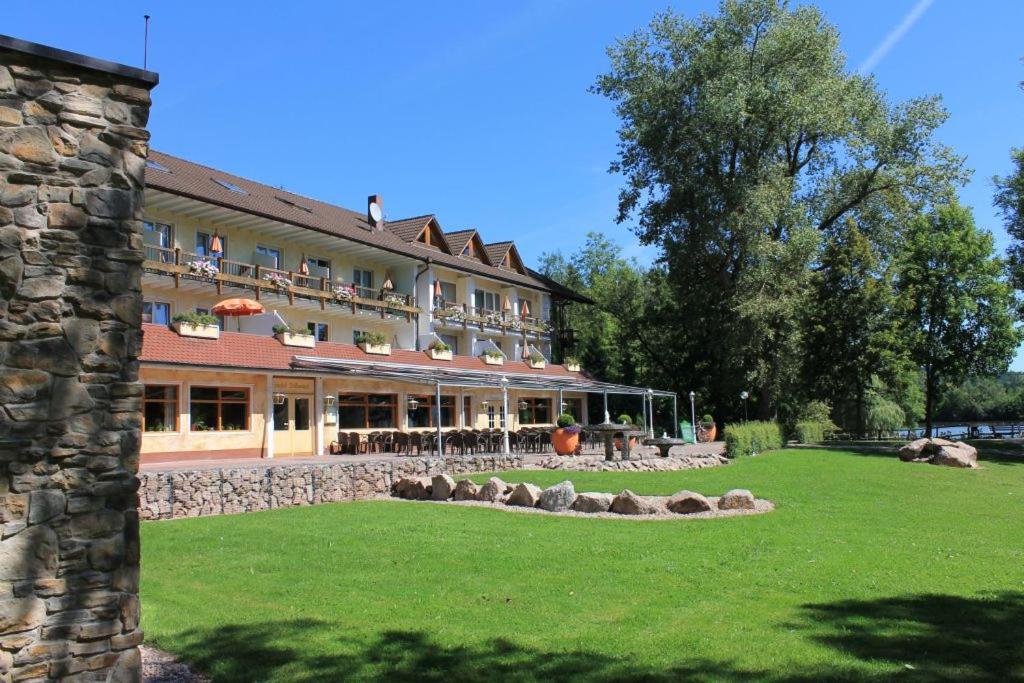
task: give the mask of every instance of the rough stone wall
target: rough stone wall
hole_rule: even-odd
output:
[[[399,478],[447,473],[452,475],[523,468],[523,460],[521,455],[496,456],[434,457],[420,457],[364,462],[286,465],[273,464],[186,471],[142,472],[139,476],[141,483],[139,490],[141,519],[166,519],[259,511],[287,507],[356,500],[386,496],[390,493],[392,483]]]
[[[721,466],[728,463],[728,459],[725,455],[715,452],[687,454],[663,458],[657,456],[639,459],[607,461],[602,457],[575,457],[553,456],[530,462],[525,465],[526,469],[538,469],[597,472],[646,472],[673,471]]]
[[[140,345],[143,174],[148,148],[149,87],[137,80],[0,46],[0,682],[31,680],[139,680],[139,540],[136,504],[141,385],[137,382]]]

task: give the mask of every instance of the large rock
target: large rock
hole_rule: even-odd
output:
[[[698,493],[686,490],[681,490],[670,497],[666,502],[666,506],[669,511],[679,514],[690,514],[711,511],[712,508],[710,503],[706,497]]]
[[[398,480],[394,486],[394,492],[399,498],[414,500],[425,500],[430,498],[431,486],[431,480],[426,477],[405,477]]]
[[[491,477],[479,490],[477,494],[477,499],[486,502],[498,503],[503,502],[508,485],[501,479],[497,477]]]
[[[538,505],[542,509],[553,512],[564,511],[569,510],[575,501],[576,496],[574,487],[571,481],[563,481],[546,489],[541,492]]]
[[[432,477],[431,484],[431,498],[434,500],[446,500],[450,498],[454,492],[456,484],[453,478],[446,474],[439,474]]]
[[[900,460],[907,462],[924,462],[939,465],[962,468],[976,468],[978,458],[977,449],[963,442],[955,442],[939,438],[920,438],[900,448],[899,453]]]
[[[596,492],[583,492],[578,494],[575,501],[572,506],[573,510],[586,513],[597,513],[609,511],[614,498],[613,494]]]
[[[631,515],[643,515],[654,514],[658,512],[658,506],[650,500],[644,497],[638,495],[627,489],[614,497],[610,507],[610,511],[618,514]]]
[[[718,501],[718,508],[721,510],[751,510],[755,509],[755,499],[753,495],[749,490],[743,489],[734,489],[725,493]]]
[[[463,479],[458,482],[453,493],[453,499],[456,501],[476,500],[479,488],[475,483],[468,479]]]
[[[528,507],[536,507],[540,499],[541,491],[540,487],[529,483],[520,483],[514,489],[506,501],[506,505]]]

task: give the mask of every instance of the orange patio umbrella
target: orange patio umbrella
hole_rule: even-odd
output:
[[[511,310],[512,308],[511,302],[507,294],[504,298],[503,309],[506,312]]]
[[[529,314],[530,312],[527,300],[523,300],[521,303],[521,316],[525,319]]]
[[[216,231],[210,241],[209,251],[212,253],[223,253],[223,247],[222,240]]]
[[[250,299],[240,298],[231,298],[217,303],[212,309],[212,314],[220,316],[244,316],[260,314],[265,312],[264,306],[258,302]]]
[[[435,280],[434,285],[433,294],[435,298],[440,298],[442,295],[441,284],[440,280]]]
[[[385,272],[385,279],[382,285],[382,290],[389,291],[394,290],[394,285],[392,280],[389,274]]]
[[[306,258],[303,253],[299,268],[299,272],[301,275],[308,276],[310,271],[309,270],[309,266]]]

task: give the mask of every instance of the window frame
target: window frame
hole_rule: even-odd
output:
[[[307,323],[307,328],[313,335],[316,341],[326,342],[330,341],[330,324],[325,322],[309,321]],[[319,334],[319,333],[322,327],[324,334],[322,339]]]
[[[338,416],[337,429],[342,430],[393,430],[398,429],[397,424],[398,393],[350,392],[338,392],[336,405],[338,409]],[[370,396],[379,397],[383,396],[391,398],[391,426],[370,426],[370,413],[371,405],[369,400]],[[363,427],[343,425],[342,420],[342,408],[346,406],[357,406],[364,409]],[[346,403],[342,397],[362,397],[362,402],[358,404],[351,402]],[[381,407],[385,404],[377,404],[372,407]]]
[[[276,252],[277,263],[274,267],[275,270],[285,270],[284,265],[285,253],[283,249],[264,243],[257,242],[254,248],[254,253],[266,256],[273,255],[264,252]],[[264,251],[261,253],[261,249]]]
[[[555,420],[551,419],[541,421],[537,421],[537,408],[541,403],[546,404],[546,410],[548,418],[552,418],[552,409],[553,399],[542,397],[518,397],[516,401],[517,414],[520,424],[530,425],[543,424],[553,424]],[[523,402],[527,403],[528,407],[524,409],[520,408],[518,404]],[[531,420],[523,420],[523,414],[529,414]]]
[[[172,303],[168,301],[164,301],[157,299],[144,299],[142,303],[142,322],[148,324],[157,324],[170,325],[174,314],[173,311]],[[150,313],[150,319],[148,322],[144,319],[146,315],[145,310],[146,305],[154,306],[161,305],[167,307],[167,320],[165,323],[153,322],[153,312]]]
[[[143,382],[142,413],[142,430],[143,436],[152,435],[182,435],[182,426],[184,422],[181,402],[182,394],[182,382],[170,381]],[[149,387],[170,387],[175,389],[174,407],[175,427],[173,430],[160,431],[147,431],[145,425],[146,402],[151,402],[170,403],[173,401],[160,400],[153,400],[147,401],[146,396],[146,389]]]
[[[190,434],[231,434],[252,433],[253,422],[252,415],[252,407],[253,389],[252,385],[212,386],[202,383],[188,384],[188,430]],[[192,406],[194,402],[217,405],[217,428],[205,430],[194,430],[194,423]],[[245,406],[245,429],[227,430],[222,428],[223,418],[222,408],[223,404],[236,405],[241,404]],[[202,399],[195,401],[191,398],[193,389],[215,389],[218,393],[218,398],[214,400]],[[246,395],[244,403],[237,399],[223,399],[220,393],[227,391],[244,391]]]
[[[363,268],[353,267],[353,285],[358,288],[374,290],[375,271]],[[369,284],[364,284],[362,280],[362,275],[368,275]]]
[[[406,429],[437,429],[434,419],[436,408],[436,396],[432,394],[407,394],[406,399]],[[449,428],[457,428],[457,417],[456,412],[458,403],[456,395],[441,395],[442,409],[442,429]],[[409,423],[409,417],[408,400],[414,398],[420,403],[416,412],[427,408],[427,424],[414,426]],[[450,412],[450,424],[443,424],[444,411],[447,407]]]
[[[152,219],[144,218],[142,222],[143,224],[143,233],[148,231],[153,232],[159,232],[154,230],[148,230],[146,226],[161,226],[168,229],[167,233],[168,237],[169,245],[159,245],[165,249],[174,249],[176,244],[176,228],[174,224]]]

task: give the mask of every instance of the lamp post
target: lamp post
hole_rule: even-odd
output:
[[[744,412],[744,417],[745,421],[748,421],[747,401],[749,397],[749,393],[744,390],[740,392],[740,397],[743,402]]]
[[[648,413],[649,417],[649,434],[650,438],[655,438],[654,419],[654,393],[652,389],[648,388],[646,397],[649,404],[649,409]]]
[[[691,426],[693,437],[693,443],[697,443],[696,429],[695,412],[695,397],[696,395],[694,391],[689,392],[689,396],[691,403]]]

